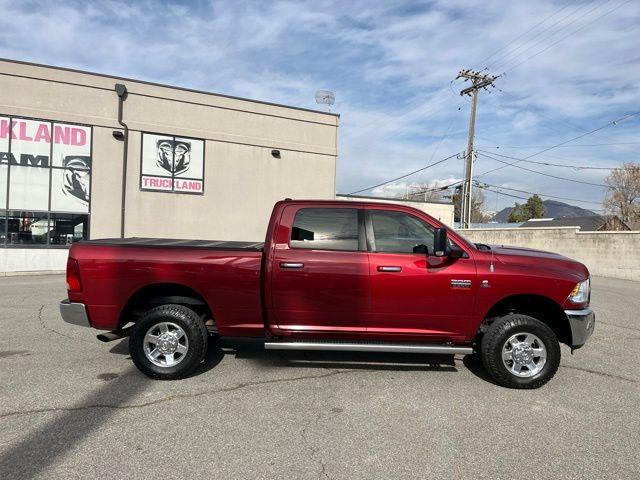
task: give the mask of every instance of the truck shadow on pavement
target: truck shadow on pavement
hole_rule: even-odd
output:
[[[486,371],[479,356],[475,354],[456,359],[453,355],[441,355],[361,352],[319,351],[286,351],[264,350],[264,339],[238,338],[210,339],[206,357],[203,363],[190,377],[199,375],[211,370],[223,360],[227,354],[236,358],[253,360],[265,367],[322,368],[334,368],[377,371],[439,371],[458,372],[461,363],[471,374],[493,385],[499,386]],[[111,349],[111,353],[128,354],[128,339],[124,339]]]
[[[0,476],[5,479],[30,479],[43,475],[52,464],[75,449],[95,431],[108,422],[116,411],[135,408],[130,402],[139,395],[153,382],[134,371],[136,367],[132,366],[117,377],[98,388],[91,391],[81,400],[70,406],[57,407],[53,406],[36,410],[12,413],[1,420],[6,422],[10,417],[41,414],[54,414],[54,417],[41,425],[0,455]],[[132,382],[132,375],[137,378]],[[32,417],[34,422],[39,417]]]
[[[465,355],[462,360],[462,364],[466,367],[467,370],[477,377],[491,384],[504,388],[497,383],[488,373],[485,369],[480,358],[479,354]]]
[[[200,367],[188,377],[200,375],[213,369],[227,356],[253,361],[258,363],[263,367],[351,369],[378,371],[386,370],[395,371],[444,371],[457,372],[456,362],[453,355],[406,354],[398,353],[354,352],[328,351],[286,351],[264,350],[264,339],[238,338],[210,339],[205,359]],[[128,339],[122,339],[109,352],[129,356]]]
[[[103,378],[106,382],[102,386],[89,392],[84,398],[73,405],[60,407],[53,406],[31,411],[16,412],[8,416],[54,413],[55,417],[40,426],[0,455],[0,470],[3,478],[31,479],[41,475],[59,458],[72,451],[95,431],[108,422],[117,411],[140,408],[131,401],[143,393],[154,381],[140,375],[133,365],[119,374]],[[458,372],[454,355],[398,354],[384,353],[312,351],[276,351],[264,350],[264,340],[244,339],[225,339],[210,342],[206,358],[201,366],[193,375],[200,375],[214,368],[228,355],[257,362],[264,367],[315,368],[351,369],[377,371],[433,371]],[[463,362],[468,369],[485,380],[490,381],[479,363],[468,355]],[[128,355],[128,339],[123,339],[111,348],[111,354]]]
[[[324,351],[264,350],[264,340],[258,339],[221,339],[215,342],[210,343],[209,350],[220,350],[226,355],[232,355],[237,358],[256,361],[264,367],[312,368],[333,369],[345,369],[379,371],[385,370],[396,371],[444,371],[457,372],[454,355],[442,355],[360,352]]]
[[[216,342],[210,341],[204,361],[194,372],[186,377],[187,378],[199,375],[213,369],[224,359],[225,353],[221,348],[217,347]],[[116,343],[109,351],[114,354],[125,355],[130,359],[129,352],[129,338],[124,338]]]

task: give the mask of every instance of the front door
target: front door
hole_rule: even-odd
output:
[[[424,254],[424,245],[433,256],[434,227],[416,216],[405,212],[380,209],[367,210],[367,227],[371,250],[369,255],[372,305],[372,311],[367,323],[367,333],[380,335],[385,338],[420,338],[436,341],[461,341],[472,311],[474,294],[477,288],[475,264],[472,258],[438,258]]]
[[[271,299],[275,322],[282,333],[290,332],[303,335],[329,334],[333,336],[357,336],[365,332],[365,318],[370,309],[370,295],[368,257],[364,235],[364,225],[363,210],[356,208],[315,207],[309,208],[291,205],[283,213],[280,225],[283,231],[291,232],[290,238],[278,245],[274,252],[271,277]]]

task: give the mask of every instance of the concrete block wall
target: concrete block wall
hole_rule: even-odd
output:
[[[640,281],[640,231],[624,232],[580,232],[579,228],[573,227],[559,227],[557,228],[519,228],[497,229],[465,229],[459,230],[466,238],[474,242],[490,244],[524,247],[555,252],[579,261],[587,266],[592,275]]]

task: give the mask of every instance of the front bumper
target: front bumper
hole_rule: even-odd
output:
[[[565,313],[569,321],[571,330],[571,349],[577,349],[584,345],[593,332],[595,325],[595,313],[589,308],[578,310],[565,310]]]
[[[60,301],[59,307],[61,315],[64,321],[71,324],[80,326],[91,327],[85,305],[81,303],[77,303],[71,302],[67,299]]]

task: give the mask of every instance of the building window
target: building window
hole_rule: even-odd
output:
[[[88,222],[89,216],[85,214],[74,214],[51,212],[7,211],[9,212],[0,212],[3,234],[0,234],[0,241],[5,242],[11,246],[24,245],[45,246],[49,245],[60,246],[69,245],[76,241],[88,238]]]
[[[76,241],[88,238],[88,215],[56,213],[52,212],[50,215],[49,232],[49,241],[51,245],[68,245]]]
[[[9,211],[7,217],[8,230],[7,235],[9,245],[47,245],[48,221],[48,212],[31,212]]]
[[[8,246],[25,245],[43,246],[54,245],[67,245],[79,239],[88,238],[92,155],[92,130],[90,126],[10,116],[0,116],[0,244]]]

